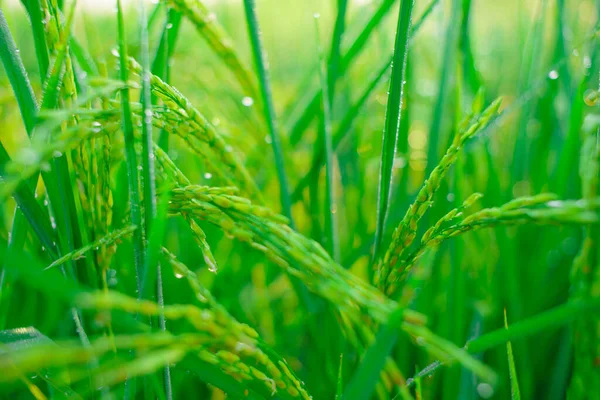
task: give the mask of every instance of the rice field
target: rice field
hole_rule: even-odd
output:
[[[596,0],[335,0],[279,1],[133,0],[0,0],[0,275],[0,398],[13,399],[380,399],[600,399],[600,2]]]

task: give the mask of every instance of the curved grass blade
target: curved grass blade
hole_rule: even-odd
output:
[[[15,43],[3,13],[0,8],[0,56],[14,93],[24,122],[27,133],[31,136],[36,120],[37,106],[35,97]]]
[[[358,368],[348,384],[345,388],[342,400],[356,400],[369,399],[374,391],[387,358],[392,348],[401,329],[404,317],[404,309],[400,308],[391,313],[386,324],[382,326],[373,343],[367,350]]]
[[[556,307],[534,316],[517,322],[512,324],[507,328],[502,328],[487,333],[468,342],[464,347],[469,353],[474,354],[488,350],[512,340],[518,339],[536,334],[540,332],[546,331],[557,328],[579,318],[594,319],[600,315],[600,299],[588,299],[571,301],[560,306]],[[430,376],[444,364],[440,361],[436,361],[416,374],[416,377],[425,377]],[[414,383],[414,379],[408,381],[409,386]]]
[[[340,48],[345,29],[345,21],[348,2],[347,0],[337,0],[337,13],[332,38],[327,73],[327,84],[329,107],[333,111],[334,103],[336,81],[344,74],[341,68],[341,63]]]
[[[451,14],[447,24],[445,35],[444,52],[442,64],[440,72],[439,86],[435,104],[428,138],[428,142],[426,176],[430,174],[438,163],[439,152],[441,143],[445,143],[445,137],[441,135],[443,113],[447,101],[449,85],[450,75],[455,70],[460,24],[456,22],[460,20],[463,0],[452,0]]]
[[[381,244],[391,191],[393,184],[392,171],[399,131],[400,132],[402,99],[406,68],[406,62],[408,54],[408,43],[414,0],[404,0],[400,7],[392,66],[391,79],[383,135],[378,190],[377,213],[376,226],[372,259],[374,262],[378,257],[379,249]]]
[[[382,67],[381,67],[367,86],[362,94],[348,110],[339,125],[335,133],[332,138],[332,148],[335,153],[351,128],[354,120],[370,96],[388,72],[392,60],[387,60]],[[313,159],[311,169],[300,180],[291,196],[292,202],[298,201],[302,197],[302,192],[312,180],[316,179],[315,176],[318,172],[324,161],[324,153],[323,148],[319,147]]]
[[[521,398],[516,369],[515,363],[511,341],[507,341],[506,345],[510,379],[511,387],[511,400],[520,400]],[[506,308],[504,311],[504,324],[506,329],[508,329],[508,323],[507,319]]]
[[[57,258],[57,253],[55,242],[55,236],[50,224],[48,214],[46,214],[36,200],[30,186],[25,183],[21,183],[16,189],[13,195],[17,203],[19,211],[21,211],[52,258]],[[0,141],[0,176],[5,176],[4,166],[12,161],[1,142]]]
[[[299,112],[294,112],[287,122],[285,131],[289,133],[291,145],[296,145],[301,140],[303,135],[313,118],[317,113],[319,109],[320,88],[316,88],[311,92],[306,101],[302,102],[303,108]],[[341,61],[341,73],[345,72],[355,60],[364,47],[373,30],[380,24],[381,20],[389,10],[393,2],[383,2],[354,42],[351,47]],[[409,36],[412,37],[419,29],[438,3],[440,0],[432,0],[430,4],[424,9],[423,13],[419,19],[414,25]],[[392,62],[390,57],[389,65]]]
[[[49,58],[44,26],[44,20],[41,12],[42,8],[39,0],[22,0],[30,19],[36,53],[36,58],[38,63],[40,78],[43,84],[48,73],[49,63]]]
[[[332,138],[333,150],[336,151],[351,129],[355,117],[360,114],[360,110],[362,109],[373,92],[385,77],[386,77],[392,63],[393,56],[385,60],[377,70],[372,79],[361,94],[356,101],[346,112]],[[310,170],[300,179],[291,196],[293,203],[300,200],[303,191],[314,178],[319,169],[323,165],[324,159],[323,149],[319,148],[315,156]],[[432,11],[439,0],[433,0],[424,11],[420,18],[411,28],[411,34],[409,40],[409,47],[412,43],[412,37],[417,32],[428,16]]]
[[[142,227],[142,211],[140,208],[140,191],[137,165],[138,164],[135,147],[135,140],[133,128],[129,89],[127,85],[120,89],[122,113],[122,127],[124,136],[127,168],[131,221],[133,225]],[[120,79],[126,84],[129,77],[129,67],[127,59],[127,47],[125,33],[125,25],[121,0],[117,0],[117,17],[119,44],[119,51]],[[134,238],[133,242],[134,250],[134,262],[136,270],[136,279],[138,292],[141,293],[141,277],[143,273],[144,263],[144,253],[143,234],[141,229],[134,231]]]
[[[526,42],[524,47],[523,62],[521,68],[521,75],[519,81],[519,91],[523,93],[527,92],[532,86],[534,77],[537,73],[541,60],[542,46],[540,45],[544,32],[544,22],[548,1],[544,0],[539,0],[535,7],[535,16]],[[513,153],[513,159],[511,165],[511,187],[515,183],[523,179],[528,173],[529,152],[527,134],[526,130],[533,108],[533,104],[529,102],[522,107],[517,130]]]
[[[319,16],[315,14],[315,19],[317,50],[319,66],[319,75],[321,87],[323,113],[322,117],[323,125],[320,130],[322,147],[324,149],[326,177],[324,211],[325,227],[324,238],[325,246],[329,253],[335,261],[339,261],[339,242],[337,229],[334,184],[333,174],[334,162],[334,157],[331,134],[331,101],[328,96],[330,92],[324,67],[323,52],[321,46],[318,20]]]
[[[379,25],[384,17],[389,11],[395,0],[384,0],[368,21],[352,44],[350,48],[341,59],[340,64],[341,73],[345,72],[363,49],[372,33]],[[300,112],[292,114],[290,119],[287,123],[286,130],[289,134],[291,144],[294,145],[298,143],[315,115],[318,113],[320,102],[320,87],[317,87],[307,97],[308,101],[301,103],[304,105]]]
[[[281,206],[283,213],[290,221],[291,226],[294,227],[291,209],[291,203],[287,177],[285,169],[284,157],[277,125],[276,116],[269,76],[267,66],[267,56],[262,43],[255,2],[254,0],[244,0],[246,19],[256,69],[258,77],[263,108],[263,115],[271,138],[271,142],[279,184]]]
[[[397,0],[383,0],[354,41],[343,57],[340,63],[340,67],[343,74],[351,65],[354,60],[364,48],[371,34],[380,24],[383,19],[387,14],[396,1]],[[433,0],[436,2],[440,0]]]
[[[175,49],[176,41],[180,31],[182,16],[180,12],[170,7],[167,12],[167,18],[163,27],[159,43],[155,51],[151,66],[151,73],[161,78],[164,82],[169,83],[170,79],[170,60]],[[163,150],[168,151],[169,147],[169,131],[163,128],[160,132],[158,143]]]

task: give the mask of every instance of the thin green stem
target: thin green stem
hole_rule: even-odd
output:
[[[285,168],[284,157],[277,125],[275,108],[273,103],[273,99],[267,65],[267,56],[262,43],[256,8],[254,0],[244,0],[247,25],[256,69],[259,81],[261,97],[263,109],[263,114],[269,133],[279,182],[281,207],[284,215],[290,219],[290,224],[293,228],[294,224],[291,209],[291,202],[287,178]]]

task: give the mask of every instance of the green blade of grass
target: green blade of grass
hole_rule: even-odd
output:
[[[530,32],[524,49],[523,62],[521,69],[521,75],[519,81],[519,92],[524,93],[530,89],[533,83],[534,76],[537,74],[541,58],[541,52],[542,46],[540,46],[544,32],[544,22],[548,0],[539,0],[536,5],[535,13]],[[511,186],[520,181],[527,175],[528,170],[529,154],[529,150],[527,146],[527,125],[530,119],[533,108],[533,104],[530,102],[523,107],[519,120],[513,152],[513,158],[511,166]]]
[[[293,112],[286,123],[286,130],[289,134],[290,138],[290,143],[294,145],[298,144],[313,118],[317,113],[319,109],[320,88],[316,88],[306,96],[306,100],[301,103],[300,111]],[[340,69],[342,74],[347,71],[361,51],[362,51],[374,29],[380,25],[382,19],[393,5],[394,1],[387,0],[381,3],[378,9],[370,19],[353,43],[348,51],[342,58]],[[438,3],[440,0],[432,0],[424,10],[419,20],[414,25],[410,37],[412,37],[419,29]]]
[[[336,391],[335,400],[341,400],[343,393],[343,354],[344,353],[340,354],[340,358],[338,374],[336,389]]]
[[[428,176],[438,163],[439,159],[440,143],[445,144],[445,136],[440,135],[443,127],[442,121],[448,94],[450,75],[455,69],[455,60],[457,51],[460,25],[457,21],[461,19],[462,0],[452,0],[451,13],[444,36],[445,38],[443,58],[440,73],[439,85],[428,137],[428,142],[426,176]]]
[[[373,32],[380,24],[383,18],[389,11],[395,0],[385,0],[373,14],[367,23],[353,42],[350,48],[340,61],[341,73],[345,72],[351,65],[364,48],[369,38]],[[320,101],[320,88],[318,87],[306,97],[308,101],[301,103],[302,107],[300,111],[292,114],[287,124],[286,129],[290,137],[290,142],[293,146],[301,140],[302,136],[319,109]]]
[[[281,207],[284,215],[290,220],[290,225],[294,227],[293,217],[291,211],[291,203],[287,176],[285,170],[284,156],[277,125],[276,116],[271,87],[267,66],[267,56],[262,43],[255,2],[254,0],[244,0],[244,4],[246,19],[256,70],[258,77],[263,110],[263,114],[271,140],[271,144],[279,183]]]
[[[144,226],[142,223],[142,211],[140,208],[140,191],[137,166],[138,164],[135,147],[135,142],[132,119],[129,88],[126,86],[120,90],[122,114],[122,128],[124,136],[126,157],[131,223],[137,226]],[[129,68],[127,60],[127,46],[125,34],[125,24],[121,0],[117,0],[117,15],[119,55],[120,75],[120,79],[126,84],[129,77]],[[142,230],[139,229],[134,232],[134,262],[136,270],[136,280],[138,292],[141,292],[141,277],[143,273],[144,263],[144,247]]]
[[[343,57],[340,63],[341,71],[344,72],[348,70],[354,60],[364,48],[373,31],[378,27],[396,1],[397,0],[383,0],[354,41]],[[436,2],[440,0],[433,0]]]
[[[509,368],[509,372],[511,387],[511,400],[520,400],[521,398],[516,369],[515,363],[511,341],[507,341],[506,345],[507,351],[507,355]],[[508,324],[506,310],[505,308],[504,313],[504,321],[505,329],[508,329]]]
[[[99,74],[98,68],[94,60],[88,52],[77,39],[72,35],[69,42],[69,47],[71,52],[79,67],[86,73],[88,77],[98,76]]]
[[[22,62],[19,53],[3,13],[0,9],[0,56],[17,101],[25,126],[27,132],[30,136],[35,125],[37,108],[35,97]]]
[[[57,255],[55,241],[55,236],[50,224],[48,215],[42,209],[35,199],[33,192],[27,184],[21,183],[17,188],[13,195],[17,203],[19,209],[24,215],[32,227],[37,236],[45,247],[51,257],[56,259]],[[4,166],[11,161],[9,155],[0,141],[0,176],[4,176]]]
[[[317,39],[317,51],[320,68],[319,69],[319,75],[321,87],[323,114],[322,116],[321,141],[325,156],[325,190],[324,213],[324,240],[326,248],[334,260],[339,261],[340,254],[339,243],[339,239],[337,230],[335,196],[334,189],[334,157],[331,133],[331,103],[328,95],[330,92],[327,86],[328,84],[325,70],[319,30],[318,20],[319,16],[315,14],[315,23]]]
[[[345,25],[346,13],[348,2],[347,0],[337,0],[337,13],[333,33],[331,44],[327,73],[327,83],[329,107],[333,111],[336,81],[344,74],[341,69],[340,50],[342,39],[345,29]]]
[[[45,36],[44,21],[41,10],[42,10],[41,5],[39,0],[22,0],[23,3],[28,13],[31,25],[36,53],[36,57],[38,64],[40,76],[42,83],[47,75],[49,64],[49,58],[47,45]]]
[[[349,107],[336,130],[332,138],[333,148],[335,152],[351,130],[354,121],[372,94],[387,74],[392,63],[393,56],[388,59],[383,61],[362,93],[351,107]],[[291,196],[293,202],[301,200],[302,192],[313,178],[323,164],[324,158],[323,148],[319,148],[313,159],[313,162],[310,171],[300,179]],[[412,37],[419,29],[434,8],[439,0],[433,0],[427,7],[419,19],[411,28],[411,32],[409,40],[409,46],[412,42]]]
[[[395,43],[389,94],[387,104],[382,144],[382,150],[379,174],[376,226],[372,259],[374,262],[377,258],[382,239],[391,191],[393,184],[392,171],[399,131],[400,131],[402,101],[408,51],[408,43],[414,0],[404,0],[400,7]]]
[[[332,138],[332,145],[333,151],[336,151],[348,133],[351,129],[354,120],[369,98],[385,76],[389,69],[392,60],[386,60],[382,66],[377,72],[364,90],[360,97],[356,101],[348,110],[345,114]],[[324,152],[322,147],[319,147],[315,154],[311,168],[307,174],[302,177],[291,195],[292,202],[300,200],[304,189],[306,188],[310,181],[314,180],[316,175],[323,164],[324,160]]]
[[[381,371],[401,329],[404,317],[404,309],[397,309],[390,314],[387,323],[381,327],[376,337],[374,342],[367,350],[359,366],[348,384],[345,388],[342,399],[345,400],[350,400],[354,399],[358,400],[369,399],[373,393],[380,376]]]
[[[522,338],[553,329],[557,328],[579,318],[593,319],[600,315],[600,299],[588,299],[571,301],[560,306],[556,307],[534,316],[514,323],[507,328],[501,328],[482,335],[468,342],[465,347],[468,352],[473,354],[482,352],[504,344],[509,341]],[[444,364],[438,361],[420,371],[416,376],[421,377],[430,376]]]
[[[182,13],[170,7],[167,12],[167,17],[161,35],[159,43],[155,51],[151,66],[151,70],[154,75],[158,76],[168,84],[170,81],[170,61],[174,51],[176,43],[180,30],[182,18]],[[166,129],[162,129],[159,138],[158,143],[163,150],[168,151],[169,147],[169,134]]]

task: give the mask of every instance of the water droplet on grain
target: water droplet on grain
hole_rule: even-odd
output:
[[[491,385],[487,383],[481,383],[477,385],[477,391],[480,396],[485,399],[487,399],[492,397],[494,393],[494,391]]]
[[[204,178],[206,179],[210,179],[212,178],[212,174],[208,172],[204,174]]]
[[[244,105],[246,107],[251,107],[254,103],[254,102],[253,98],[246,96],[242,98],[242,105]]]
[[[320,13],[316,12],[313,14],[313,16],[315,19],[319,19],[320,17]]]
[[[272,143],[272,139],[270,135],[266,135],[264,139],[267,144],[271,144]]]
[[[454,201],[455,197],[454,193],[448,193],[447,196],[447,200],[450,202]]]
[[[93,121],[95,122],[92,122],[92,131],[95,133],[99,133],[101,131],[102,127],[101,123],[97,121]]]
[[[26,165],[30,165],[35,164],[40,161],[39,155],[34,149],[30,148],[24,148],[21,152],[20,157],[19,157],[21,162]]]
[[[553,70],[549,72],[548,77],[552,80],[556,80],[559,76],[558,72],[555,70]]]
[[[398,156],[394,158],[393,167],[395,169],[402,169],[406,166],[407,162],[406,158],[402,156]]]
[[[590,107],[595,105],[598,101],[599,96],[599,92],[592,89],[590,89],[585,92],[584,97],[584,101],[586,105],[590,106]]]
[[[183,277],[183,275],[178,273],[175,273],[175,277],[178,279],[184,278]]]
[[[172,23],[169,23],[166,25],[166,29],[172,29],[173,25]]]
[[[209,257],[208,258],[205,254],[204,259],[204,260],[208,267],[208,270],[213,273],[216,273],[217,271],[217,267],[214,261]]]

